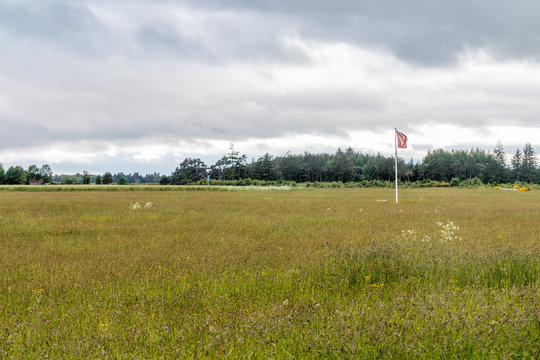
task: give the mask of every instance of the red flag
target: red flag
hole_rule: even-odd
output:
[[[395,129],[396,133],[398,142],[398,148],[401,148],[406,149],[407,147],[407,141],[408,139],[406,135],[396,130]]]

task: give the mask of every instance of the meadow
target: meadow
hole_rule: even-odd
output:
[[[168,358],[256,358],[505,359],[539,359],[540,351],[540,191],[523,192],[457,188],[402,189],[398,206],[393,202],[394,192],[390,189],[309,189],[282,191],[86,191],[76,187],[71,191],[0,191],[0,358],[108,358],[149,359]]]

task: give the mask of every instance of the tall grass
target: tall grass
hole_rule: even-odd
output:
[[[501,192],[475,189],[403,189],[400,205],[392,204],[393,192],[385,189],[319,189],[299,191],[186,192],[182,191],[50,192],[0,191],[0,358],[402,358],[419,359],[450,358],[518,359],[538,357],[540,338],[540,262],[540,193]],[[132,209],[135,202],[154,206]]]

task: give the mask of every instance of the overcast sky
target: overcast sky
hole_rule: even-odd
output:
[[[411,0],[382,1],[328,0],[138,0],[96,1],[0,0],[0,161],[7,166],[50,163],[55,173],[83,172],[170,172],[186,157],[200,157],[210,165],[227,152],[231,142],[251,159],[268,153],[334,152],[338,147],[390,156],[393,152],[395,126],[409,136],[409,148],[399,156],[420,160],[429,149],[479,147],[491,151],[500,138],[509,154],[528,142],[540,153],[540,1]]]

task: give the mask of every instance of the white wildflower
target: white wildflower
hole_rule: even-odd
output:
[[[459,227],[452,222],[454,221],[449,221],[445,224],[441,222],[437,222],[437,225],[441,227],[441,228],[440,232],[442,236],[440,241],[447,242],[455,240],[462,241],[461,237],[458,236],[454,233],[459,230]]]
[[[136,203],[130,205],[131,209],[134,210],[141,209],[141,205],[137,202],[134,202]]]
[[[416,237],[416,231],[413,229],[409,229],[411,230],[402,230],[401,233],[401,237],[404,239],[415,239]]]

